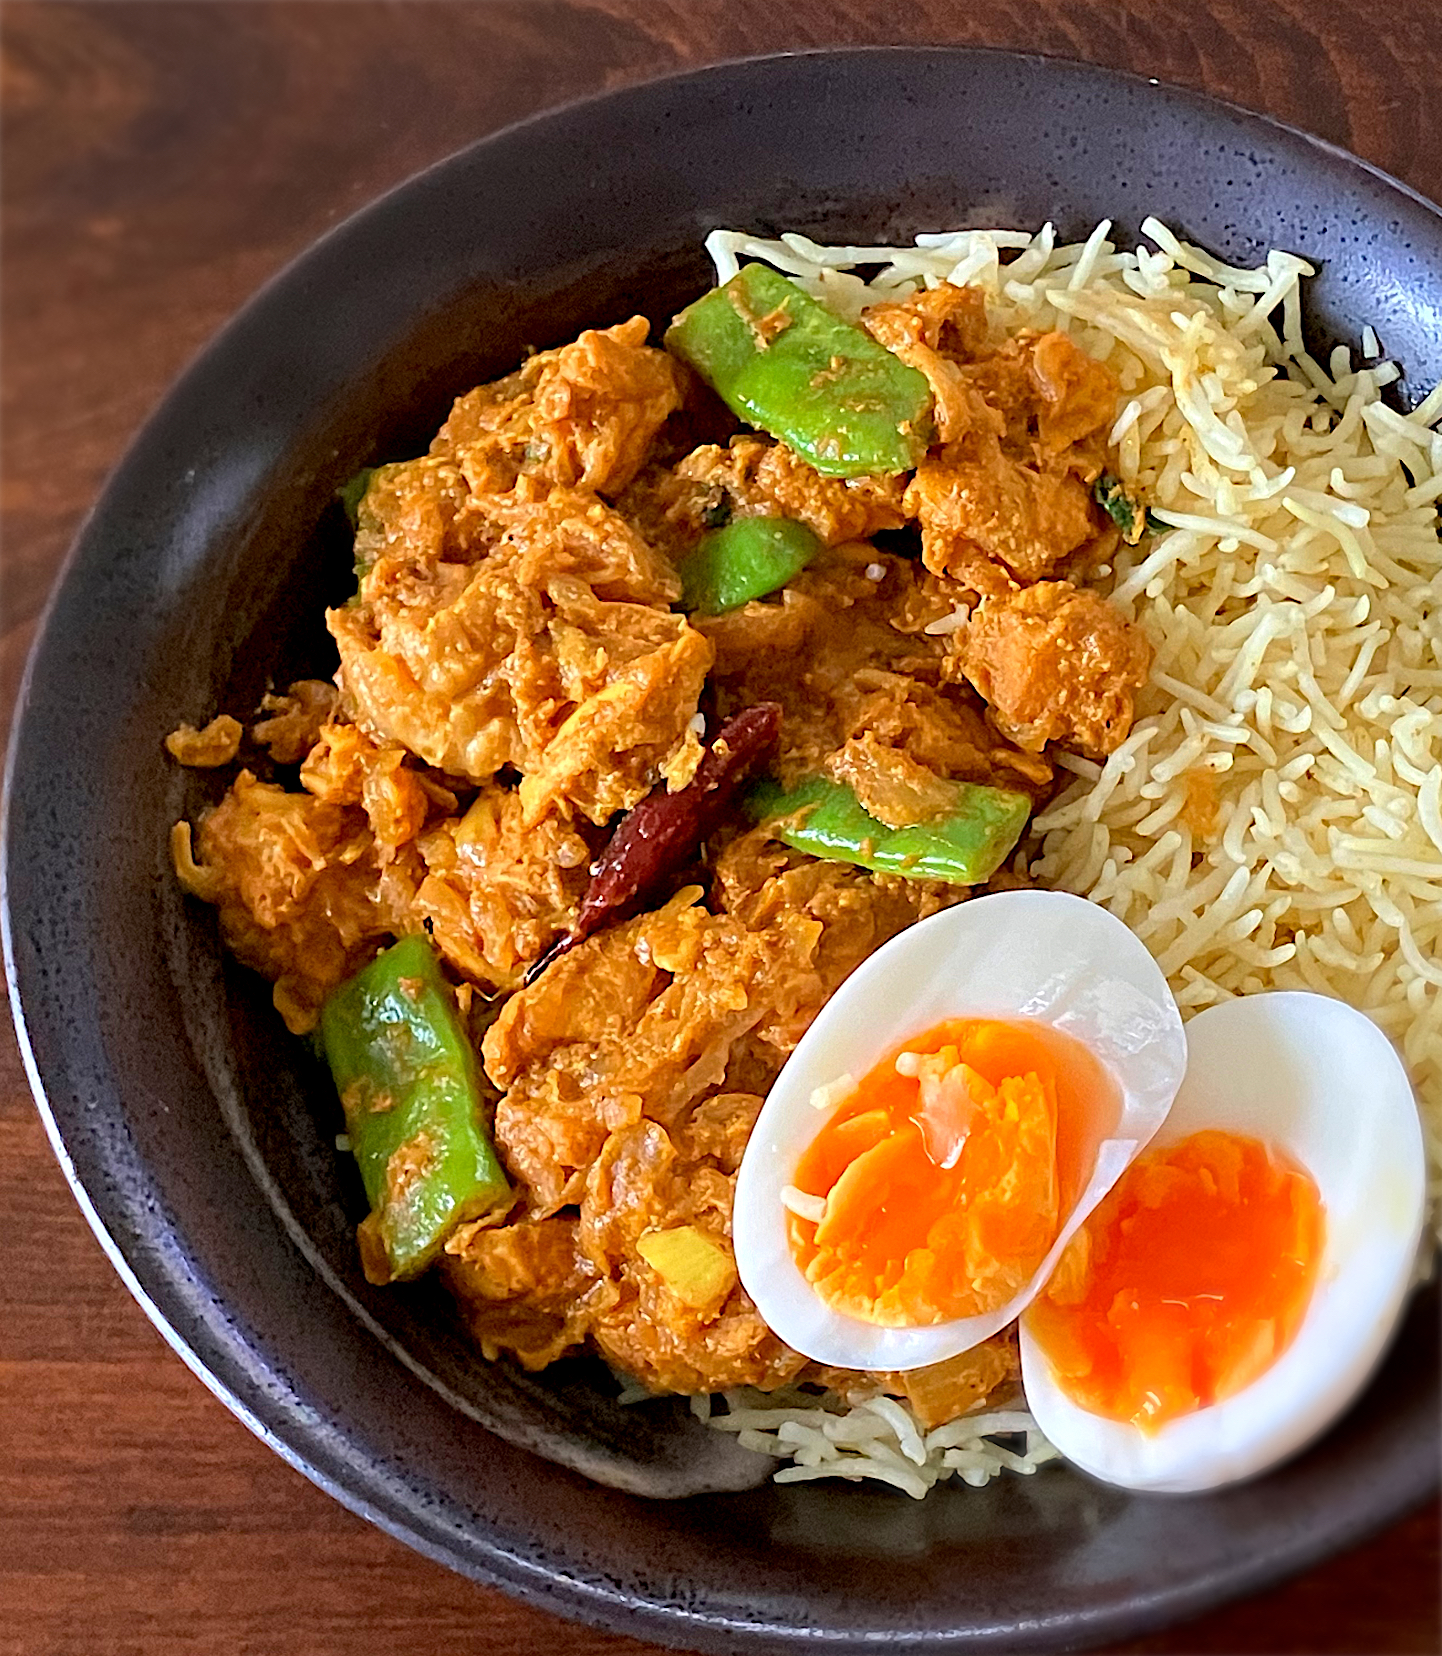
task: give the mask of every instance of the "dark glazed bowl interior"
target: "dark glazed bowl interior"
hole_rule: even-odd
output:
[[[1442,376],[1442,221],[1432,206],[1329,147],[1209,100],[1085,67],[1000,53],[900,50],[805,55],[737,64],[605,97],[499,134],[430,171],[340,228],[265,290],[187,374],[136,444],[84,531],[31,668],[12,757],[7,883],[10,962],[23,1039],[60,1158],[119,1271],[191,1366],[273,1447],[352,1507],[442,1562],[566,1612],[673,1644],[748,1651],[811,1643],[856,1652],[885,1637],[913,1649],[1057,1649],[1128,1635],[1301,1568],[1423,1500],[1438,1481],[1437,1292],[1421,1296],[1374,1387],[1329,1438],[1268,1479],[1208,1497],[1129,1497],[1060,1468],[912,1502],[886,1491],[838,1485],[743,1488],[755,1465],[665,1402],[621,1412],[584,1363],[532,1380],[470,1356],[435,1289],[372,1290],[359,1275],[351,1236],[359,1192],[332,1145],[339,1118],[327,1081],[270,1010],[266,985],[222,961],[210,913],[185,903],[167,869],[166,830],[219,786],[168,764],[160,739],[180,721],[251,710],[266,680],[329,668],[318,610],[346,592],[347,550],[333,492],[360,464],[420,450],[456,395],[538,348],[639,311],[663,319],[707,282],[701,239],[718,224],[852,241],[904,239],[925,228],[1054,222],[1070,238],[1107,216],[1130,239],[1148,212],[1230,260],[1254,260],[1275,244],[1319,260],[1307,317],[1314,344],[1356,339],[1367,322],[1406,366],[1405,397]],[[657,1501],[698,1485],[734,1491]]]

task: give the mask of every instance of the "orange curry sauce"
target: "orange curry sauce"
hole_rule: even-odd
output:
[[[827,1202],[821,1222],[787,1215],[792,1253],[820,1297],[837,1310],[885,1326],[923,1326],[994,1311],[1016,1295],[1035,1274],[1083,1184],[1097,1143],[1115,1122],[1120,1102],[1108,1073],[1080,1042],[1036,1022],[963,1019],[938,1024],[877,1064],[820,1130],[797,1164],[795,1188]]]
[[[1290,1344],[1302,1321],[1313,1289],[1324,1240],[1324,1214],[1316,1184],[1308,1173],[1255,1138],[1205,1130],[1138,1157],[1072,1241],[1045,1291],[1027,1312],[1027,1326],[1051,1364],[1058,1384],[1078,1405],[1104,1417],[1131,1422],[1145,1430],[1234,1394],[1260,1375]]]

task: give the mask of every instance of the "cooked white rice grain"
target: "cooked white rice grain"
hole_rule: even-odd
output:
[[[978,1487],[1005,1470],[1028,1475],[1057,1456],[1028,1412],[1019,1408],[981,1410],[929,1432],[921,1427],[909,1405],[888,1397],[874,1397],[852,1407],[830,1397],[819,1407],[816,1395],[789,1387],[770,1394],[747,1390],[691,1400],[692,1412],[714,1429],[734,1433],[740,1446],[790,1462],[775,1473],[777,1483],[807,1481],[823,1477],[881,1481],[919,1499],[939,1482],[956,1476]],[[1020,1437],[1020,1450],[995,1440],[1000,1437]]]

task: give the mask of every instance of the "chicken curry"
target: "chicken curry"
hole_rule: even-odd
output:
[[[229,716],[169,740],[182,763],[243,763],[217,806],[174,832],[174,864],[188,891],[216,907],[227,946],[273,982],[275,1005],[294,1033],[322,1026],[375,1211],[360,1229],[366,1271],[379,1281],[437,1264],[482,1352],[536,1368],[585,1348],[655,1392],[693,1393],[812,1380],[850,1398],[892,1391],[933,1424],[959,1414],[1015,1375],[1009,1334],[932,1369],[887,1376],[822,1370],[772,1336],[738,1281],[729,1243],[733,1184],[757,1111],[790,1051],[844,977],[902,928],[986,885],[1020,881],[1006,861],[1032,809],[1050,795],[1057,749],[1102,758],[1126,737],[1151,653],[1139,632],[1086,583],[1118,544],[1104,489],[1105,444],[1119,395],[1112,374],[1060,333],[1006,337],[992,326],[979,290],[942,285],[843,324],[739,278],[681,318],[661,348],[641,316],[530,357],[515,373],[460,397],[425,455],[371,471],[356,507],[356,595],[325,617],[340,658],[334,683],[305,680],[267,698],[247,733]],[[380,1082],[331,1030],[387,945],[421,952],[390,972],[391,1023],[413,1046],[426,1006],[444,1004],[464,1040],[437,1043],[403,1086]],[[412,1098],[440,1073],[473,1090],[476,1145],[410,1127]],[[385,1214],[451,1178],[462,1153],[479,1181],[411,1251]]]

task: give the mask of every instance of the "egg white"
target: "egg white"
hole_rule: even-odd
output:
[[[1060,1390],[1024,1316],[1021,1329],[1023,1385],[1038,1426],[1066,1459],[1099,1478],[1127,1489],[1182,1492],[1213,1488],[1261,1473],[1293,1455],[1336,1420],[1364,1386],[1391,1338],[1413,1276],[1425,1210],[1425,1159],[1419,1116],[1405,1071],[1391,1043],[1366,1016],[1330,998],[1306,993],[1280,992],[1237,998],[1202,1012],[1187,1025],[1187,1074],[1154,1145],[1159,1148],[1208,1128],[1254,1136],[1289,1153],[1317,1181],[1327,1230],[1316,1285],[1296,1339],[1269,1369],[1233,1397],[1165,1423],[1154,1433],[1089,1413]]]
[[[975,898],[910,927],[867,960],[825,1006],[774,1083],[748,1143],[736,1186],[732,1238],[740,1279],[773,1333],[812,1360],[840,1367],[898,1371],[932,1364],[971,1348],[1013,1321],[1049,1276],[1068,1239],[1163,1122],[1185,1068],[1185,1039],[1175,1003],[1154,960],[1130,930],[1102,907],[1062,892],[1018,891]],[[791,1255],[782,1191],[793,1182],[798,1160],[828,1118],[811,1105],[812,1093],[846,1074],[861,1079],[886,1053],[948,1018],[1033,1018],[1081,1041],[1113,1076],[1121,1096],[1120,1119],[1098,1149],[1087,1184],[1027,1288],[993,1313],[920,1328],[886,1328],[834,1311],[816,1294]]]

